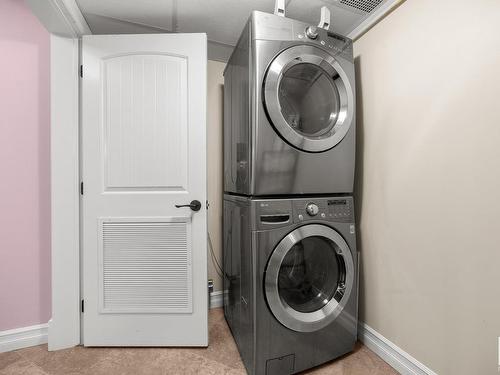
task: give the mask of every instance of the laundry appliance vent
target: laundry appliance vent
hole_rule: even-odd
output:
[[[368,13],[372,12],[378,5],[380,5],[383,0],[339,0],[339,3],[348,7],[356,9],[356,10]]]

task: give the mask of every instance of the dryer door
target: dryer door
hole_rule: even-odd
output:
[[[274,59],[269,67],[265,78],[264,91],[265,107],[275,129],[287,142],[298,149],[310,152],[321,152],[332,148],[342,140],[348,131],[352,121],[354,110],[354,100],[353,91],[347,75],[334,57],[317,47],[309,45],[299,45],[285,50]]]
[[[340,314],[349,298],[353,285],[355,269],[352,256],[349,247],[341,235],[331,228],[324,225],[310,224],[296,229],[283,238],[274,250],[267,264],[265,278],[265,293],[268,304],[275,317],[285,326],[293,330],[301,332],[310,332],[318,330],[328,325]]]

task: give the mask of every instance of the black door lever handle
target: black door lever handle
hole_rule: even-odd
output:
[[[194,200],[190,202],[190,204],[179,205],[175,205],[176,208],[187,207],[188,207],[193,211],[199,211],[201,208],[201,204],[198,200]]]

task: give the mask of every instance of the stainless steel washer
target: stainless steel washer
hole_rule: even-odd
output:
[[[324,194],[351,193],[353,189],[355,149],[355,94],[354,69],[351,40],[322,29],[314,28],[301,22],[261,12],[253,12],[226,67],[224,90],[224,154],[225,192],[253,196],[293,194]]]
[[[224,312],[247,370],[249,374],[290,374],[302,371],[338,357],[352,350],[356,341],[357,326],[358,271],[352,196],[315,198],[273,199],[253,199],[232,195],[225,195],[224,203],[224,288],[227,292],[224,301]]]

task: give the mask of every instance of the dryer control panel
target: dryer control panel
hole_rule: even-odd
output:
[[[354,214],[353,201],[352,197],[336,197],[334,198],[318,198],[306,200],[298,199],[293,201],[293,210],[294,222],[301,222],[313,220],[323,220],[341,222],[354,222]]]
[[[255,10],[252,14],[253,23],[252,32],[252,38],[256,40],[296,41],[307,44],[311,43],[319,46],[335,56],[340,55],[345,58],[351,60],[353,59],[353,47],[352,40],[339,34],[318,27],[285,17],[281,17]]]

